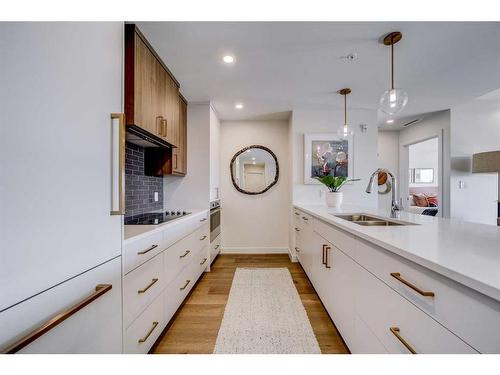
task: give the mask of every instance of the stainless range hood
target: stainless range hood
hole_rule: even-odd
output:
[[[144,148],[164,148],[169,149],[173,147],[172,145],[163,139],[151,133],[136,125],[127,125],[126,130],[126,141],[134,144]]]

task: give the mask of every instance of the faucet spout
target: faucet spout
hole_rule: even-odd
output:
[[[375,177],[381,172],[385,172],[390,177],[392,186],[391,193],[391,217],[399,217],[399,212],[403,209],[398,202],[397,180],[393,173],[392,173],[386,169],[379,168],[374,172],[372,174],[369,181],[366,191],[367,193],[371,193],[373,186],[373,182]]]

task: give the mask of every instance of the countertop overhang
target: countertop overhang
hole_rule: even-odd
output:
[[[389,212],[375,208],[352,206],[343,206],[339,208],[332,208],[320,205],[293,203],[295,207],[321,220],[400,256],[438,273],[494,299],[500,302],[500,227],[457,220],[413,214],[402,211],[399,220],[415,223],[420,225],[380,227],[370,227],[362,226],[334,216],[338,214],[357,213],[365,213],[390,218]]]

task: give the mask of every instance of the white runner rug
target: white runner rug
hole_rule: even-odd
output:
[[[288,269],[284,268],[237,268],[232,284],[228,300],[214,350],[215,354],[320,354],[321,352],[305,310],[303,306]]]

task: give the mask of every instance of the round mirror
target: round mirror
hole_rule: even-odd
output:
[[[264,193],[277,183],[279,174],[279,168],[278,161],[274,153],[266,147],[258,145],[252,145],[241,150],[234,155],[230,165],[232,182],[236,189],[244,194],[255,195]]]

